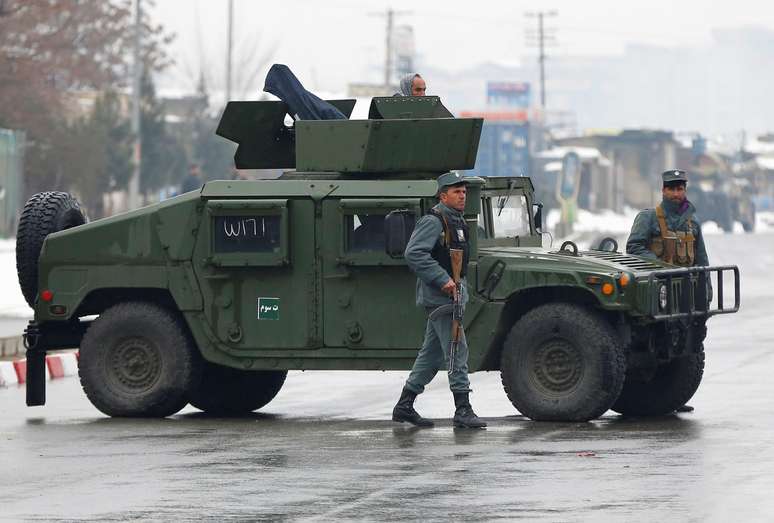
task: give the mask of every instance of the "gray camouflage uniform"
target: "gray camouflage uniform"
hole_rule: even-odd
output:
[[[439,306],[453,303],[452,298],[440,289],[451,277],[430,254],[444,232],[440,221],[436,216],[425,215],[418,222],[411,236],[405,252],[405,258],[410,269],[417,275],[416,292],[416,304],[425,308],[427,315]],[[447,362],[451,339],[452,317],[449,313],[434,320],[428,318],[424,340],[406,383],[406,387],[417,394],[422,393],[425,387]],[[468,376],[468,349],[465,336],[463,331],[460,339],[454,365],[454,370],[449,377],[450,388],[452,392],[471,392]],[[455,229],[464,221],[462,213],[439,203],[435,208],[445,215],[450,228]],[[461,292],[463,303],[467,303],[468,297],[467,283],[464,277],[461,281]]]

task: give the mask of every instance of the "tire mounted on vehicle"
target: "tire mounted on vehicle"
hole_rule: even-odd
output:
[[[108,308],[93,323],[85,334],[80,347],[79,374],[82,386],[87,396],[97,409],[110,416],[119,417],[165,417],[180,411],[188,402],[189,394],[201,381],[202,360],[181,320],[175,314],[155,304],[143,302],[124,302]]]
[[[621,342],[611,325],[599,314],[575,304],[565,303],[553,303],[540,306],[528,312],[513,325],[506,340],[501,359],[501,379],[508,398],[519,412],[536,421],[587,421],[599,417],[612,406],[619,394],[624,381],[626,362]]]
[[[86,223],[87,220],[77,200],[68,193],[62,192],[50,191],[35,194],[26,203],[21,214],[17,231],[16,248],[16,260],[18,280],[26,302],[34,308],[38,290],[38,260],[43,243],[49,234],[71,228]]]
[[[288,371],[269,371],[265,370],[253,371],[242,370],[205,362],[200,386],[191,392],[190,403],[195,407],[211,415],[232,416],[246,414],[261,408],[270,402],[276,395],[284,384]]]

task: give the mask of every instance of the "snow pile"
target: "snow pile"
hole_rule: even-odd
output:
[[[613,212],[610,210],[604,210],[596,214],[586,210],[580,209],[577,211],[576,220],[573,229],[575,233],[594,233],[614,235],[626,234],[628,235],[635,218],[639,211],[631,208],[626,207],[623,214]],[[546,224],[550,230],[554,230],[560,219],[560,211],[557,209],[551,209],[547,215]]]
[[[0,240],[0,288],[2,291],[0,294],[0,317],[9,318],[32,318],[33,312],[26,302],[19,286],[16,269],[15,248],[15,239]]]
[[[604,210],[596,214],[586,210],[578,209],[576,217],[576,221],[573,227],[573,233],[566,239],[579,240],[583,243],[585,239],[609,236],[619,238],[628,236],[633,222],[639,211],[628,207],[621,214],[608,210]],[[757,212],[756,217],[756,225],[755,232],[774,232],[774,212]],[[560,211],[552,208],[547,214],[545,222],[548,230],[554,231],[560,219]],[[702,234],[707,235],[724,234],[723,230],[713,221],[703,221],[702,226]],[[744,234],[744,230],[740,222],[734,222],[734,233]]]

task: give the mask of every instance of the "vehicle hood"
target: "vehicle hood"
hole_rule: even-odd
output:
[[[516,265],[533,270],[549,270],[611,273],[625,271],[635,274],[645,273],[670,267],[659,260],[653,260],[617,252],[601,251],[579,251],[577,256],[570,254],[566,251],[561,251],[535,247],[499,247],[491,247],[479,248],[479,256],[482,261],[488,259],[499,259],[508,265]]]

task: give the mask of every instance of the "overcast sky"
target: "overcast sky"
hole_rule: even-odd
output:
[[[548,53],[559,56],[621,54],[627,45],[640,43],[669,47],[682,46],[700,47],[710,42],[712,29],[757,26],[774,30],[774,4],[762,1],[672,0],[631,1],[601,0],[582,2],[575,0],[508,2],[429,0],[424,1],[286,0],[279,2],[252,0],[235,0],[234,55],[234,97],[256,98],[267,69],[260,64],[279,62],[289,65],[309,89],[331,93],[344,93],[349,81],[379,82],[382,77],[385,43],[385,11],[391,7],[397,11],[396,23],[412,24],[415,34],[418,68],[430,64],[436,68],[458,72],[484,62],[512,65],[535,57],[535,50],[527,47],[527,31],[536,25],[534,18],[527,18],[524,12],[556,10],[556,16],[545,20],[557,43]],[[162,88],[191,92],[202,69],[212,91],[223,89],[225,72],[227,0],[158,0],[151,10],[152,18],[177,35],[170,53],[177,63],[160,79]]]

